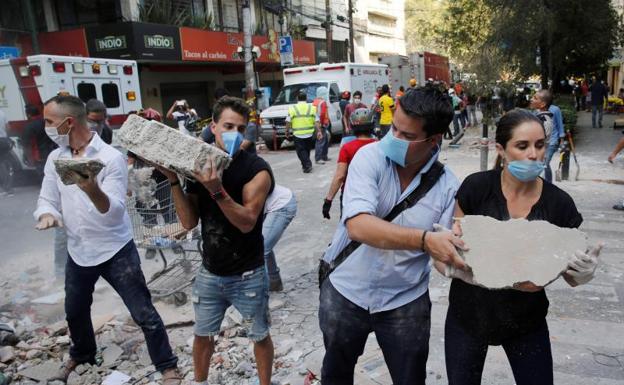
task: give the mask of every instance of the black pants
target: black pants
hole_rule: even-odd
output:
[[[426,364],[429,348],[431,301],[427,292],[412,302],[393,310],[372,314],[346,299],[334,288],[329,279],[326,279],[321,288],[320,298],[319,321],[326,351],[323,361],[321,381],[323,385],[352,385],[354,381],[354,370],[358,357],[362,355],[369,333],[374,332],[389,370],[394,385],[412,385],[425,384],[426,372]]]
[[[502,344],[511,366],[515,381],[517,385],[553,385],[553,364],[547,323],[544,319],[544,325],[534,332],[508,341]],[[484,364],[488,349],[488,343],[469,334],[460,324],[455,317],[448,313],[445,328],[445,355],[447,374],[450,385],[480,385]]]
[[[301,138],[295,137],[294,139],[296,152],[301,164],[304,171],[312,168],[312,163],[310,159],[310,151],[315,148],[316,139],[313,134],[310,138]]]
[[[72,342],[70,349],[70,357],[78,363],[94,363],[97,347],[90,313],[95,283],[101,275],[115,289],[124,302],[136,324],[141,327],[144,334],[150,357],[156,369],[160,371],[177,366],[177,357],[173,354],[164,325],[152,302],[140,265],[140,260],[134,241],[131,240],[111,259],[99,265],[88,267],[78,266],[69,256],[65,271],[65,311]]]

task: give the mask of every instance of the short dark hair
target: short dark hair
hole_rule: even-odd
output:
[[[545,89],[537,91],[537,95],[540,100],[545,103],[546,107],[547,108],[551,106],[553,101],[553,98],[552,93],[548,90]]]
[[[496,143],[501,145],[505,149],[508,142],[512,137],[514,129],[524,122],[536,122],[543,128],[544,128],[542,120],[534,114],[525,109],[516,108],[507,112],[501,117],[496,126],[496,132],[495,139]],[[498,156],[495,163],[495,168],[500,169],[503,167],[502,162],[502,158]]]
[[[40,111],[38,107],[32,104],[27,104],[25,107],[25,112],[27,116],[36,116],[40,114]]]
[[[358,90],[353,93],[353,97],[359,96],[361,99],[362,95],[362,92]]]
[[[405,89],[404,86],[400,86],[399,89],[399,91],[404,92]]]
[[[452,120],[454,112],[450,98],[439,90],[432,87],[409,88],[402,97],[397,102],[409,117],[422,119],[424,122],[423,128],[428,137],[438,134],[442,134],[447,131]]]
[[[224,96],[229,96],[229,94],[227,90],[223,88],[217,88],[215,91],[215,100],[218,100]]]
[[[82,100],[76,96],[70,95],[57,95],[44,102],[44,107],[51,103],[54,103],[60,106],[65,116],[72,116],[77,119],[81,121],[86,121],[86,111],[85,106]]]
[[[383,94],[385,94],[389,92],[390,90],[389,86],[386,84],[383,85],[381,90]]]
[[[244,117],[245,120],[248,121],[250,112],[250,109],[246,103],[242,99],[234,97],[228,96],[223,96],[217,101],[213,107],[213,113],[212,118],[214,122],[218,122],[220,118],[223,111],[227,109],[230,109],[236,113]]]
[[[86,108],[86,112],[87,114],[92,113],[102,113],[106,114],[107,111],[106,106],[102,101],[95,99],[91,99],[87,101],[85,108]]]
[[[304,91],[300,91],[297,96],[297,100],[300,101],[307,101],[307,95]]]

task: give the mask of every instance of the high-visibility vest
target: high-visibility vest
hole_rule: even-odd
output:
[[[302,136],[314,134],[315,127],[316,109],[311,103],[297,103],[296,105],[290,106],[288,111],[291,121],[291,127],[295,136]]]

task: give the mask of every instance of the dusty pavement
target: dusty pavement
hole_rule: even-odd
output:
[[[590,284],[572,289],[560,280],[549,286],[547,292],[551,304],[548,319],[552,341],[556,384],[623,384],[624,377],[624,214],[611,208],[624,194],[624,154],[612,165],[605,160],[621,133],[610,128],[613,116],[606,115],[604,129],[590,129],[590,114],[582,113],[579,120],[580,132],[577,138],[578,159],[581,166],[580,180],[562,182],[557,184],[572,195],[585,219],[581,229],[587,232],[592,242],[603,240],[607,243],[595,279]],[[323,352],[322,340],[317,321],[318,293],[316,282],[317,261],[331,237],[338,219],[338,207],[333,208],[331,221],[321,217],[322,202],[334,171],[333,163],[315,167],[312,174],[302,174],[294,151],[263,154],[271,164],[278,182],[292,189],[298,197],[298,213],[275,250],[284,280],[285,292],[271,295],[272,333],[276,347],[275,383],[301,385],[307,369],[319,374]],[[52,233],[36,233],[32,228],[31,214],[36,198],[36,186],[18,187],[15,197],[0,197],[1,224],[0,241],[2,245],[0,278],[0,321],[10,321],[20,331],[32,336],[13,349],[15,357],[0,366],[0,370],[9,373],[51,361],[58,362],[67,350],[67,339],[61,324],[52,324],[62,319],[62,298],[47,298],[55,304],[33,304],[33,299],[60,291],[50,281],[52,266]],[[97,383],[114,368],[137,379],[151,371],[140,336],[117,297],[106,283],[99,283],[92,314],[101,327],[98,338],[105,364],[97,368],[85,368],[82,376],[72,376],[72,384]],[[236,313],[227,318],[223,339],[219,339],[210,379],[212,384],[256,384],[250,347],[236,326]],[[450,281],[433,272],[430,287],[433,308],[428,383],[443,384],[447,382],[444,366],[443,329]],[[159,301],[158,306],[166,323],[171,325],[170,336],[180,358],[184,373],[191,375],[190,349],[187,342],[192,335],[192,310],[189,303],[176,308],[170,301]],[[477,138],[476,130],[468,132],[459,149],[450,149],[444,144],[441,158],[462,179],[479,168],[479,150],[473,145]],[[391,384],[390,380],[375,339],[372,335],[358,365],[356,384]],[[486,362],[482,383],[506,385],[515,383],[502,348],[491,347]],[[148,277],[161,266],[159,260],[145,260],[143,266]],[[136,383],[158,381],[158,374],[151,374]],[[34,383],[22,376],[15,376],[16,383]],[[337,146],[329,150],[332,160],[337,159]],[[490,163],[495,155],[491,146]]]

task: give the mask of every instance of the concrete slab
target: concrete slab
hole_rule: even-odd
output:
[[[464,253],[467,264],[472,268],[474,283],[489,288],[508,288],[517,283],[529,281],[539,286],[545,286],[555,280],[566,269],[568,261],[576,250],[587,250],[587,240],[585,234],[576,229],[560,228],[545,221],[529,221],[525,219],[514,219],[507,221],[499,221],[491,217],[469,215],[462,219],[463,238],[470,250]]]
[[[72,172],[72,171],[76,172],[86,177],[90,173],[97,175],[106,165],[98,159],[59,159],[54,161],[55,169],[61,180],[66,185],[76,184]]]
[[[55,376],[62,365],[58,362],[49,361],[39,365],[33,366],[18,372],[19,375],[44,383],[49,379]]]

